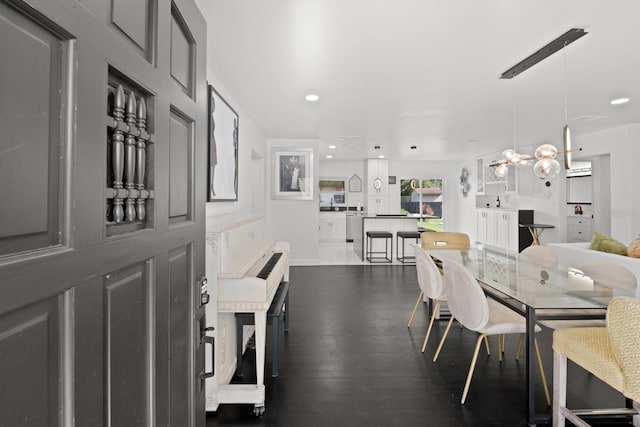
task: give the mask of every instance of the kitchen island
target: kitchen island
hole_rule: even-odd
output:
[[[361,260],[365,260],[366,244],[366,231],[386,231],[392,233],[393,237],[393,248],[392,259],[396,258],[397,251],[396,242],[396,236],[398,231],[418,231],[418,222],[430,217],[412,214],[404,215],[399,214],[395,215],[363,215],[354,218],[354,226],[351,230],[354,250]],[[384,242],[373,240],[373,247],[375,251],[384,251]],[[413,250],[407,242],[405,251],[407,256],[413,255]]]

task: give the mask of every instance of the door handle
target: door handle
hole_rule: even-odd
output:
[[[198,375],[201,381],[207,378],[213,377],[215,373],[215,346],[214,342],[215,338],[210,336],[204,336],[203,341],[205,345],[210,344],[211,346],[211,371],[207,373],[206,369]],[[212,330],[214,328],[209,328]]]

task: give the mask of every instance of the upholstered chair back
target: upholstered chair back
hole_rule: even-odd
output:
[[[487,300],[483,290],[475,279],[463,266],[452,260],[443,260],[443,280],[445,292],[447,293],[447,302],[452,315],[465,327],[472,330],[477,330],[483,328],[487,323],[489,319],[489,308]]]
[[[640,401],[640,299],[627,297],[615,297],[609,304],[607,312],[606,325],[607,331],[616,360],[622,371],[623,383],[622,393],[627,397],[635,401]]]
[[[468,234],[453,232],[423,232],[421,235],[421,245],[424,250],[435,249],[453,249],[464,250],[470,248],[470,240]]]
[[[416,264],[418,283],[421,289],[428,298],[435,299],[444,299],[446,295],[443,286],[442,275],[428,252],[418,246],[415,249]]]

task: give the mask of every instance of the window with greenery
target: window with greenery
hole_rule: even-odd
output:
[[[417,179],[400,179],[401,193],[401,212],[410,214],[421,215],[419,226],[436,231],[443,231],[443,194],[442,179]]]

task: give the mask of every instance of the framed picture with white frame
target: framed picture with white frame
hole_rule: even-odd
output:
[[[286,147],[284,148],[273,148],[272,153],[273,186],[272,199],[293,200],[313,200],[313,148],[300,148]]]

